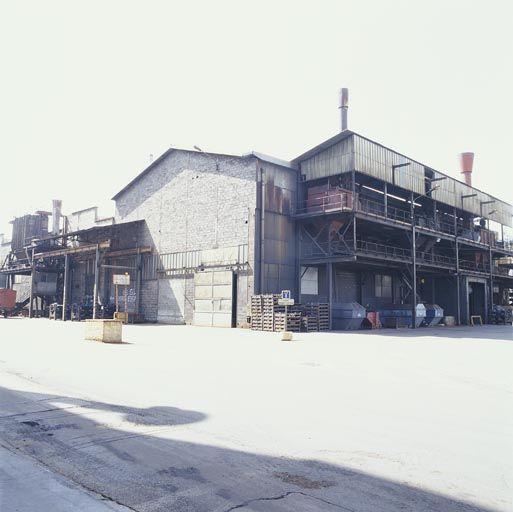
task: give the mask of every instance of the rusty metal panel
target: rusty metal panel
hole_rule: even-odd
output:
[[[267,162],[261,162],[261,166],[265,173],[265,207],[266,211],[271,211],[285,215],[289,215],[293,208],[297,185],[297,175],[295,171],[291,171]]]

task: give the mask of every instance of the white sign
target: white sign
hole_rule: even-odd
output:
[[[291,299],[291,291],[289,290],[282,290],[281,293],[281,298],[284,299]]]
[[[118,285],[123,285],[127,286],[130,285],[130,276],[127,274],[114,274],[113,277],[113,284]]]
[[[282,306],[293,306],[294,304],[294,299],[287,299],[279,298],[278,300],[278,304]]]

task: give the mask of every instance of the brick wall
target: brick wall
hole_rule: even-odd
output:
[[[151,245],[159,254],[230,247],[247,243],[249,266],[240,280],[238,296],[238,321],[244,322],[247,298],[252,293],[253,281],[253,255],[256,197],[257,164],[255,157],[237,157],[179,150],[174,150],[156,162],[150,170],[116,198],[116,222],[146,220],[138,241],[138,245]],[[192,278],[165,277],[161,275],[158,281],[143,281],[141,293],[141,310],[147,319],[178,323],[192,323],[194,294]]]

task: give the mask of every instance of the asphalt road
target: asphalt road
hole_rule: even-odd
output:
[[[137,511],[341,511],[507,511],[511,508],[512,446],[511,328],[484,328],[480,330],[422,331],[416,339],[407,334],[307,334],[286,345],[274,334],[232,330],[179,327],[135,326],[127,328],[124,346],[105,345],[82,340],[83,325],[39,320],[1,320],[0,325],[0,443],[9,450],[2,458],[4,497],[2,512],[27,509],[13,507],[12,495],[33,488],[29,480],[11,483],[21,471],[5,470],[13,456],[36,463],[36,471],[51,470],[59,484],[79,496],[84,510],[96,511],[95,506],[123,507]],[[50,510],[81,510],[79,506],[67,508],[65,500]],[[47,493],[39,489],[34,499]]]

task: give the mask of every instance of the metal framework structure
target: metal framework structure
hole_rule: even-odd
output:
[[[35,299],[39,296],[42,305],[49,302],[57,302],[62,308],[62,320],[69,319],[70,275],[75,264],[79,262],[90,261],[93,267],[92,318],[99,317],[100,297],[100,275],[101,269],[117,270],[121,272],[132,271],[136,277],[136,288],[139,292],[142,267],[142,255],[151,252],[151,247],[126,247],[126,243],[119,245],[123,240],[123,230],[135,229],[140,221],[96,227],[78,231],[44,236],[38,239],[34,239],[20,250],[10,252],[0,268],[0,274],[7,276],[7,285],[12,289],[17,275],[29,276],[29,296],[23,299],[21,306],[29,305],[29,317],[35,316]],[[36,287],[36,274],[55,274],[55,286],[50,292],[42,293]],[[135,265],[119,265],[118,259],[135,258]],[[139,297],[137,293],[137,309],[139,306]]]
[[[333,265],[337,263],[359,268],[390,268],[397,269],[408,292],[400,299],[406,303],[412,302],[412,314],[415,321],[416,310],[415,306],[420,297],[418,293],[418,274],[444,276],[456,282],[457,322],[461,324],[461,306],[460,275],[485,279],[488,284],[489,312],[493,304],[494,284],[513,289],[513,281],[508,263],[501,264],[501,260],[513,257],[513,241],[505,239],[503,225],[499,236],[492,231],[484,216],[479,217],[463,208],[452,207],[436,201],[433,192],[444,177],[434,178],[426,183],[424,195],[354,171],[329,176],[302,183],[295,218],[299,225],[300,247],[300,266],[325,265],[329,302],[333,302]],[[392,166],[395,174],[408,167],[408,163]],[[481,206],[493,204],[493,200],[482,201]],[[311,193],[324,188],[325,193]]]

